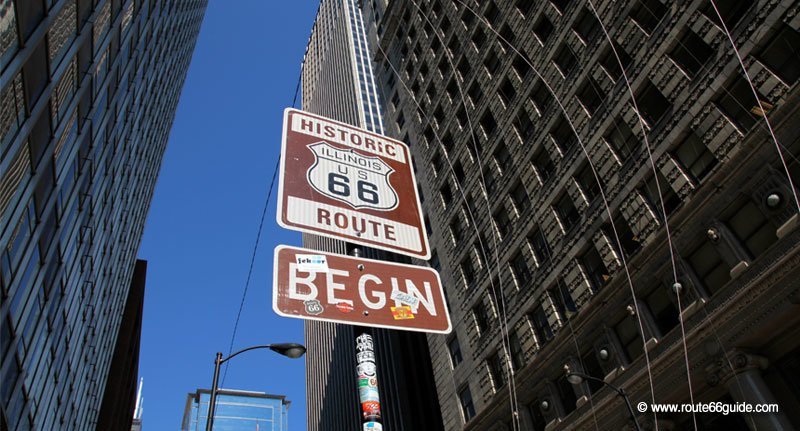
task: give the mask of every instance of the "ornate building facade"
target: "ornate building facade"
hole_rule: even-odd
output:
[[[441,270],[455,328],[450,336],[428,335],[441,412],[446,429],[626,429],[632,425],[623,401],[607,384],[625,389],[633,404],[709,402],[778,403],[779,414],[637,413],[638,422],[647,429],[800,429],[800,237],[797,196],[800,179],[800,90],[800,15],[797,1],[744,2],[734,1],[589,0],[427,1],[365,1],[363,7],[376,15],[372,36],[377,43],[373,54],[386,106],[385,128],[411,145],[435,251],[429,265]],[[571,384],[566,373],[581,373],[601,380]]]

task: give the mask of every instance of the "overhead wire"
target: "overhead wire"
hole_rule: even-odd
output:
[[[460,3],[483,22],[497,37],[505,43],[516,53],[517,53],[530,68],[553,96],[562,113],[573,133],[587,161],[594,178],[598,185],[601,198],[609,218],[610,224],[617,244],[620,244],[619,235],[616,228],[607,198],[603,189],[603,185],[599,177],[586,148],[569,114],[557,94],[549,83],[532,62],[501,34],[492,28],[491,24],[482,16],[461,0],[454,0]],[[619,257],[624,267],[627,280],[633,300],[633,306],[639,326],[644,347],[646,343],[644,328],[629,269],[625,260],[624,254],[620,253]],[[646,348],[643,348],[647,370],[652,401],[655,402],[655,394],[649,356]],[[657,417],[655,412],[653,412],[654,420],[657,430]]]
[[[273,171],[263,208],[261,214],[252,252],[247,275],[240,303],[234,323],[229,345],[228,356],[232,354],[239,324],[246,300],[254,268],[255,260],[259,245],[266,214],[269,204],[280,164],[281,153],[279,148],[278,156]],[[298,77],[292,104],[295,108],[300,89],[302,74],[302,69],[305,63],[301,63],[301,72]],[[221,382],[221,385],[224,385],[230,361],[226,361]]]
[[[500,322],[501,342],[504,351],[506,368],[509,378],[508,390],[512,412],[512,425],[515,430],[519,427],[519,409],[517,400],[516,383],[514,372],[510,359],[510,337],[506,307],[505,296],[502,292],[503,286],[502,274],[498,254],[497,236],[498,232],[493,227],[492,235],[495,263],[495,267],[497,271],[497,279],[499,286],[495,286],[492,275],[491,266],[486,266],[491,290],[494,295],[494,304],[496,304]],[[483,195],[486,203],[487,212],[491,215],[491,206],[488,198],[486,184],[480,152],[475,135],[475,131],[466,101],[465,92],[461,81],[457,76],[457,69],[451,53],[445,49],[445,56],[454,75],[454,81],[457,87],[466,118],[474,154],[476,155],[476,161],[481,168],[479,172],[480,183],[484,191]],[[457,184],[473,227],[477,235],[477,239],[483,255],[487,255],[486,251],[489,247],[483,244],[483,239],[477,227],[477,221],[464,192],[463,184]],[[429,18],[419,6],[416,1],[412,1],[419,14],[431,27],[435,27]],[[438,139],[450,169],[454,172],[453,166],[448,154],[435,130],[434,134]],[[434,29],[435,35],[444,47],[444,34],[440,34]],[[453,175],[454,180],[458,183],[458,179]],[[411,97],[416,102],[415,95]],[[488,265],[489,259],[484,259]]]
[[[477,229],[477,222],[464,192],[463,185],[458,181],[453,164],[442,140],[438,133],[434,130],[434,137],[438,142],[448,164],[452,177],[456,183],[459,192],[464,203],[471,225],[477,234],[478,241],[482,254],[485,259],[487,246],[483,244],[482,236]],[[494,304],[498,304],[498,311],[501,316],[501,329],[504,352],[507,365],[510,358],[510,350],[507,346],[507,329],[503,331],[504,320],[502,316],[505,312],[504,296],[500,293],[498,301],[497,296],[498,289],[495,289],[493,277],[491,275],[491,265],[487,269],[492,290],[495,294]],[[393,64],[382,47],[377,45],[393,72],[399,79],[409,97],[415,104],[419,113],[430,121],[428,116],[417,101],[413,92],[404,81],[402,75]],[[509,369],[509,381],[510,401],[512,408],[512,425],[515,430],[519,428],[519,417],[514,388],[513,370]],[[456,78],[465,110],[468,108],[464,97],[463,90]],[[479,153],[474,137],[474,129],[469,127],[470,132],[477,154]],[[415,4],[419,11],[421,17],[429,23],[431,22],[420,8]],[[454,392],[457,392],[455,382],[451,373]],[[452,58],[448,58],[452,69],[455,70]],[[500,272],[498,267],[498,280],[500,280]],[[477,161],[480,165],[480,155]],[[489,266],[489,260],[484,259]]]
[[[653,174],[656,187],[659,197],[664,226],[667,239],[667,243],[673,275],[673,283],[678,283],[677,269],[672,239],[664,197],[661,188],[658,172],[648,138],[648,130],[641,112],[624,65],[603,21],[592,0],[587,0],[599,23],[605,37],[621,70],[624,81],[630,96],[630,100],[642,131],[644,144]],[[679,318],[682,338],[682,342],[690,401],[694,405],[694,398],[691,380],[691,371],[686,343],[682,309],[679,308]],[[697,430],[696,414],[692,410],[692,417],[695,430]],[[637,314],[639,313],[638,306],[634,297],[634,302]],[[648,349],[644,345],[645,355]],[[617,244],[622,244],[617,237]],[[656,422],[656,431],[659,426]],[[623,256],[624,252],[619,254]]]

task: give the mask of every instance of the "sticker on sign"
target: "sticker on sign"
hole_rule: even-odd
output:
[[[423,259],[429,259],[430,252],[408,146],[402,142],[339,122],[288,107],[285,111],[280,172],[278,210],[277,215],[278,223],[285,228],[325,236]]]
[[[447,334],[451,331],[451,323],[438,273],[430,268],[317,252],[324,256],[327,263],[328,271],[322,272],[303,269],[297,262],[297,255],[312,254],[313,250],[280,245],[274,251],[273,309],[280,316],[395,329]]]

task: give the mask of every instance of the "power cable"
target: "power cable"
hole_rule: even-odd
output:
[[[273,190],[280,164],[281,155],[279,151],[261,215],[246,279],[240,303],[235,320],[229,345],[228,356],[232,353],[235,340],[242,312],[245,304],[254,266],[265,218]],[[304,61],[301,65],[301,72],[298,77],[292,104],[295,108],[301,84],[302,70],[304,66]],[[230,362],[226,361],[220,386],[224,385]]]

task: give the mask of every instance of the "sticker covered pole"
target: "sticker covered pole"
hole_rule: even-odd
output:
[[[359,327],[355,327],[355,331],[357,370],[357,384],[362,415],[362,425],[364,431],[383,431],[382,425],[380,406],[380,400],[377,383],[377,370],[373,338],[368,328]],[[352,250],[351,254],[355,257],[360,257],[362,251],[357,247]]]

